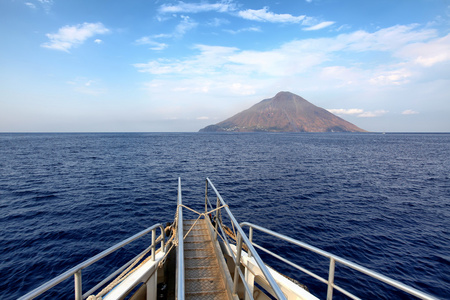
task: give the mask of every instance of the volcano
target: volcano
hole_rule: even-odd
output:
[[[366,131],[320,107],[314,105],[298,95],[288,92],[280,92],[272,98],[263,100],[249,108],[223,121],[213,125],[210,125],[200,130],[200,132],[366,132]]]

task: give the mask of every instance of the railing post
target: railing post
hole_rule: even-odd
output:
[[[220,210],[218,209],[217,208],[221,207],[220,206],[220,202],[218,197],[217,196],[216,208],[216,212],[215,229],[215,234],[214,239],[217,240],[218,236],[218,226],[219,220],[220,214],[219,216]]]
[[[155,261],[155,253],[156,251],[155,252],[156,243],[155,245],[156,237],[156,229],[155,227],[152,231],[152,244],[151,253],[152,261]]]
[[[249,240],[252,245],[253,233],[253,229],[250,225],[249,228]],[[252,256],[251,251],[248,251],[248,258],[251,258]]]
[[[205,190],[205,214],[207,213],[208,209],[207,205],[208,199],[208,182],[206,179]]]
[[[241,258],[242,246],[242,237],[240,233],[238,231],[237,244],[237,252],[235,264],[234,279],[234,281],[233,294],[237,294],[238,283],[240,275],[239,274],[240,262]]]
[[[161,244],[161,251],[163,251],[164,253],[165,249],[165,238],[166,240],[165,232],[165,228],[163,227],[161,227],[161,239],[162,237]]]
[[[335,269],[335,260],[332,256],[330,259],[329,274],[328,283],[327,300],[332,300],[333,294],[334,277]]]
[[[74,273],[74,276],[75,300],[82,300],[82,273],[81,269]]]

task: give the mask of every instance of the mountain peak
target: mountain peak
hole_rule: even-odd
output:
[[[281,98],[285,99],[289,97],[298,97],[302,98],[301,97],[290,92],[286,91],[281,91],[277,93],[272,99],[276,99]]]
[[[266,100],[273,102],[274,103],[284,103],[288,102],[292,103],[297,102],[307,102],[305,99],[297,95],[290,92],[284,91],[278,93],[272,98]]]
[[[352,124],[338,117],[324,109],[316,106],[299,96],[290,92],[284,91],[278,93],[272,98],[266,99],[222,122],[205,127],[199,131],[213,131],[244,132],[348,132],[363,132],[365,131]]]

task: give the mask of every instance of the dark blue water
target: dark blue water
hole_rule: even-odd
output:
[[[210,177],[240,222],[250,221],[301,240],[372,269],[444,299],[450,299],[450,134],[257,134],[169,133],[128,134],[0,134],[0,299],[15,299],[87,258],[155,223],[173,220],[176,204],[177,177],[182,177],[184,203],[192,206],[199,205],[204,201],[204,179]],[[336,282],[364,299],[411,299],[403,294],[338,265],[336,272]],[[282,243],[270,246],[271,239],[256,234],[257,241],[326,277],[328,266],[327,261]],[[270,262],[285,274],[307,284],[310,290],[321,298],[325,298],[326,286],[279,263]],[[110,269],[111,262],[102,262],[86,269],[83,275],[84,291],[91,286],[90,279]],[[72,298],[73,283],[72,279],[49,293],[46,298]],[[131,246],[110,258],[117,264],[137,253]],[[345,299],[336,292],[336,299]]]

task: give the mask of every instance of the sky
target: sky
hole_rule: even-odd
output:
[[[258,0],[190,1],[134,0],[126,1],[104,0],[0,0],[0,132],[194,132],[208,125],[217,123],[281,91],[290,91],[366,130],[377,132],[450,132],[450,0],[308,0],[274,1]]]

